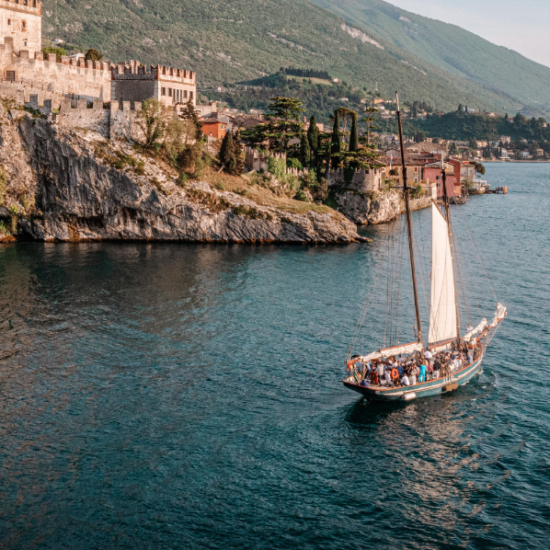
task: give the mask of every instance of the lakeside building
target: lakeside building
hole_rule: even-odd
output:
[[[58,60],[56,54],[42,54],[42,3],[38,0],[0,0],[0,67],[3,81],[11,82],[29,93],[44,93],[59,102],[67,96],[78,99],[126,102],[140,102],[153,97],[168,106],[175,106],[191,101],[196,105],[196,74],[192,71],[152,64],[149,68],[135,60],[117,64],[95,61],[86,61],[83,54],[62,57]]]

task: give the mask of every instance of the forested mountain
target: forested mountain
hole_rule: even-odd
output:
[[[514,51],[493,44],[457,26],[410,13],[381,0],[311,0],[315,3],[345,18],[355,25],[362,27],[368,32],[390,43],[401,51],[406,51],[450,73],[476,82],[486,89],[505,95],[516,100],[534,114],[542,112],[550,113],[550,68],[534,62]]]
[[[137,59],[147,63],[160,62],[197,71],[200,88],[251,79],[276,72],[281,66],[325,71],[355,87],[374,89],[376,84],[384,95],[390,96],[399,89],[404,100],[423,100],[439,109],[450,110],[462,103],[475,108],[513,112],[522,107],[521,103],[504,93],[491,90],[472,80],[445,70],[368,31],[360,24],[347,26],[343,19],[305,0],[181,0],[162,2],[154,0],[44,0],[44,34],[51,39],[63,39],[72,47],[82,49],[94,47],[102,51],[111,60]]]

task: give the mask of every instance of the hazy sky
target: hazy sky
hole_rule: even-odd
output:
[[[494,43],[517,51],[535,61],[550,66],[550,0],[462,0],[458,2],[454,0],[385,0],[390,3],[414,13],[458,25]]]

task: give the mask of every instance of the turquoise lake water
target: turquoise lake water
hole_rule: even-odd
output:
[[[463,253],[461,285],[474,297],[461,311],[463,325],[491,316],[496,302],[476,259],[479,252],[498,298],[510,312],[489,348],[481,377],[456,393],[406,404],[370,405],[342,386],[344,357],[366,300],[370,305],[357,352],[368,352],[386,342],[412,338],[412,308],[406,263],[397,263],[390,250],[399,250],[400,222],[365,230],[374,243],[335,247],[145,244],[56,244],[22,243],[0,247],[0,549],[182,548],[421,549],[462,548],[520,549],[548,547],[550,512],[550,165],[488,165],[486,176],[493,186],[509,185],[510,195],[477,197],[453,211],[458,244]],[[429,244],[429,210],[414,213],[425,326]],[[388,272],[391,276],[392,311],[400,321],[387,325]],[[475,252],[462,222],[466,222],[477,247]]]

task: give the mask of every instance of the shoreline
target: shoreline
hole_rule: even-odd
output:
[[[529,160],[525,161],[517,160],[508,160],[504,161],[494,160],[482,160],[484,161],[480,161],[484,164],[493,164],[491,163],[509,164],[513,163],[520,164],[546,164],[550,163],[550,160],[545,160],[541,161],[535,160]]]

